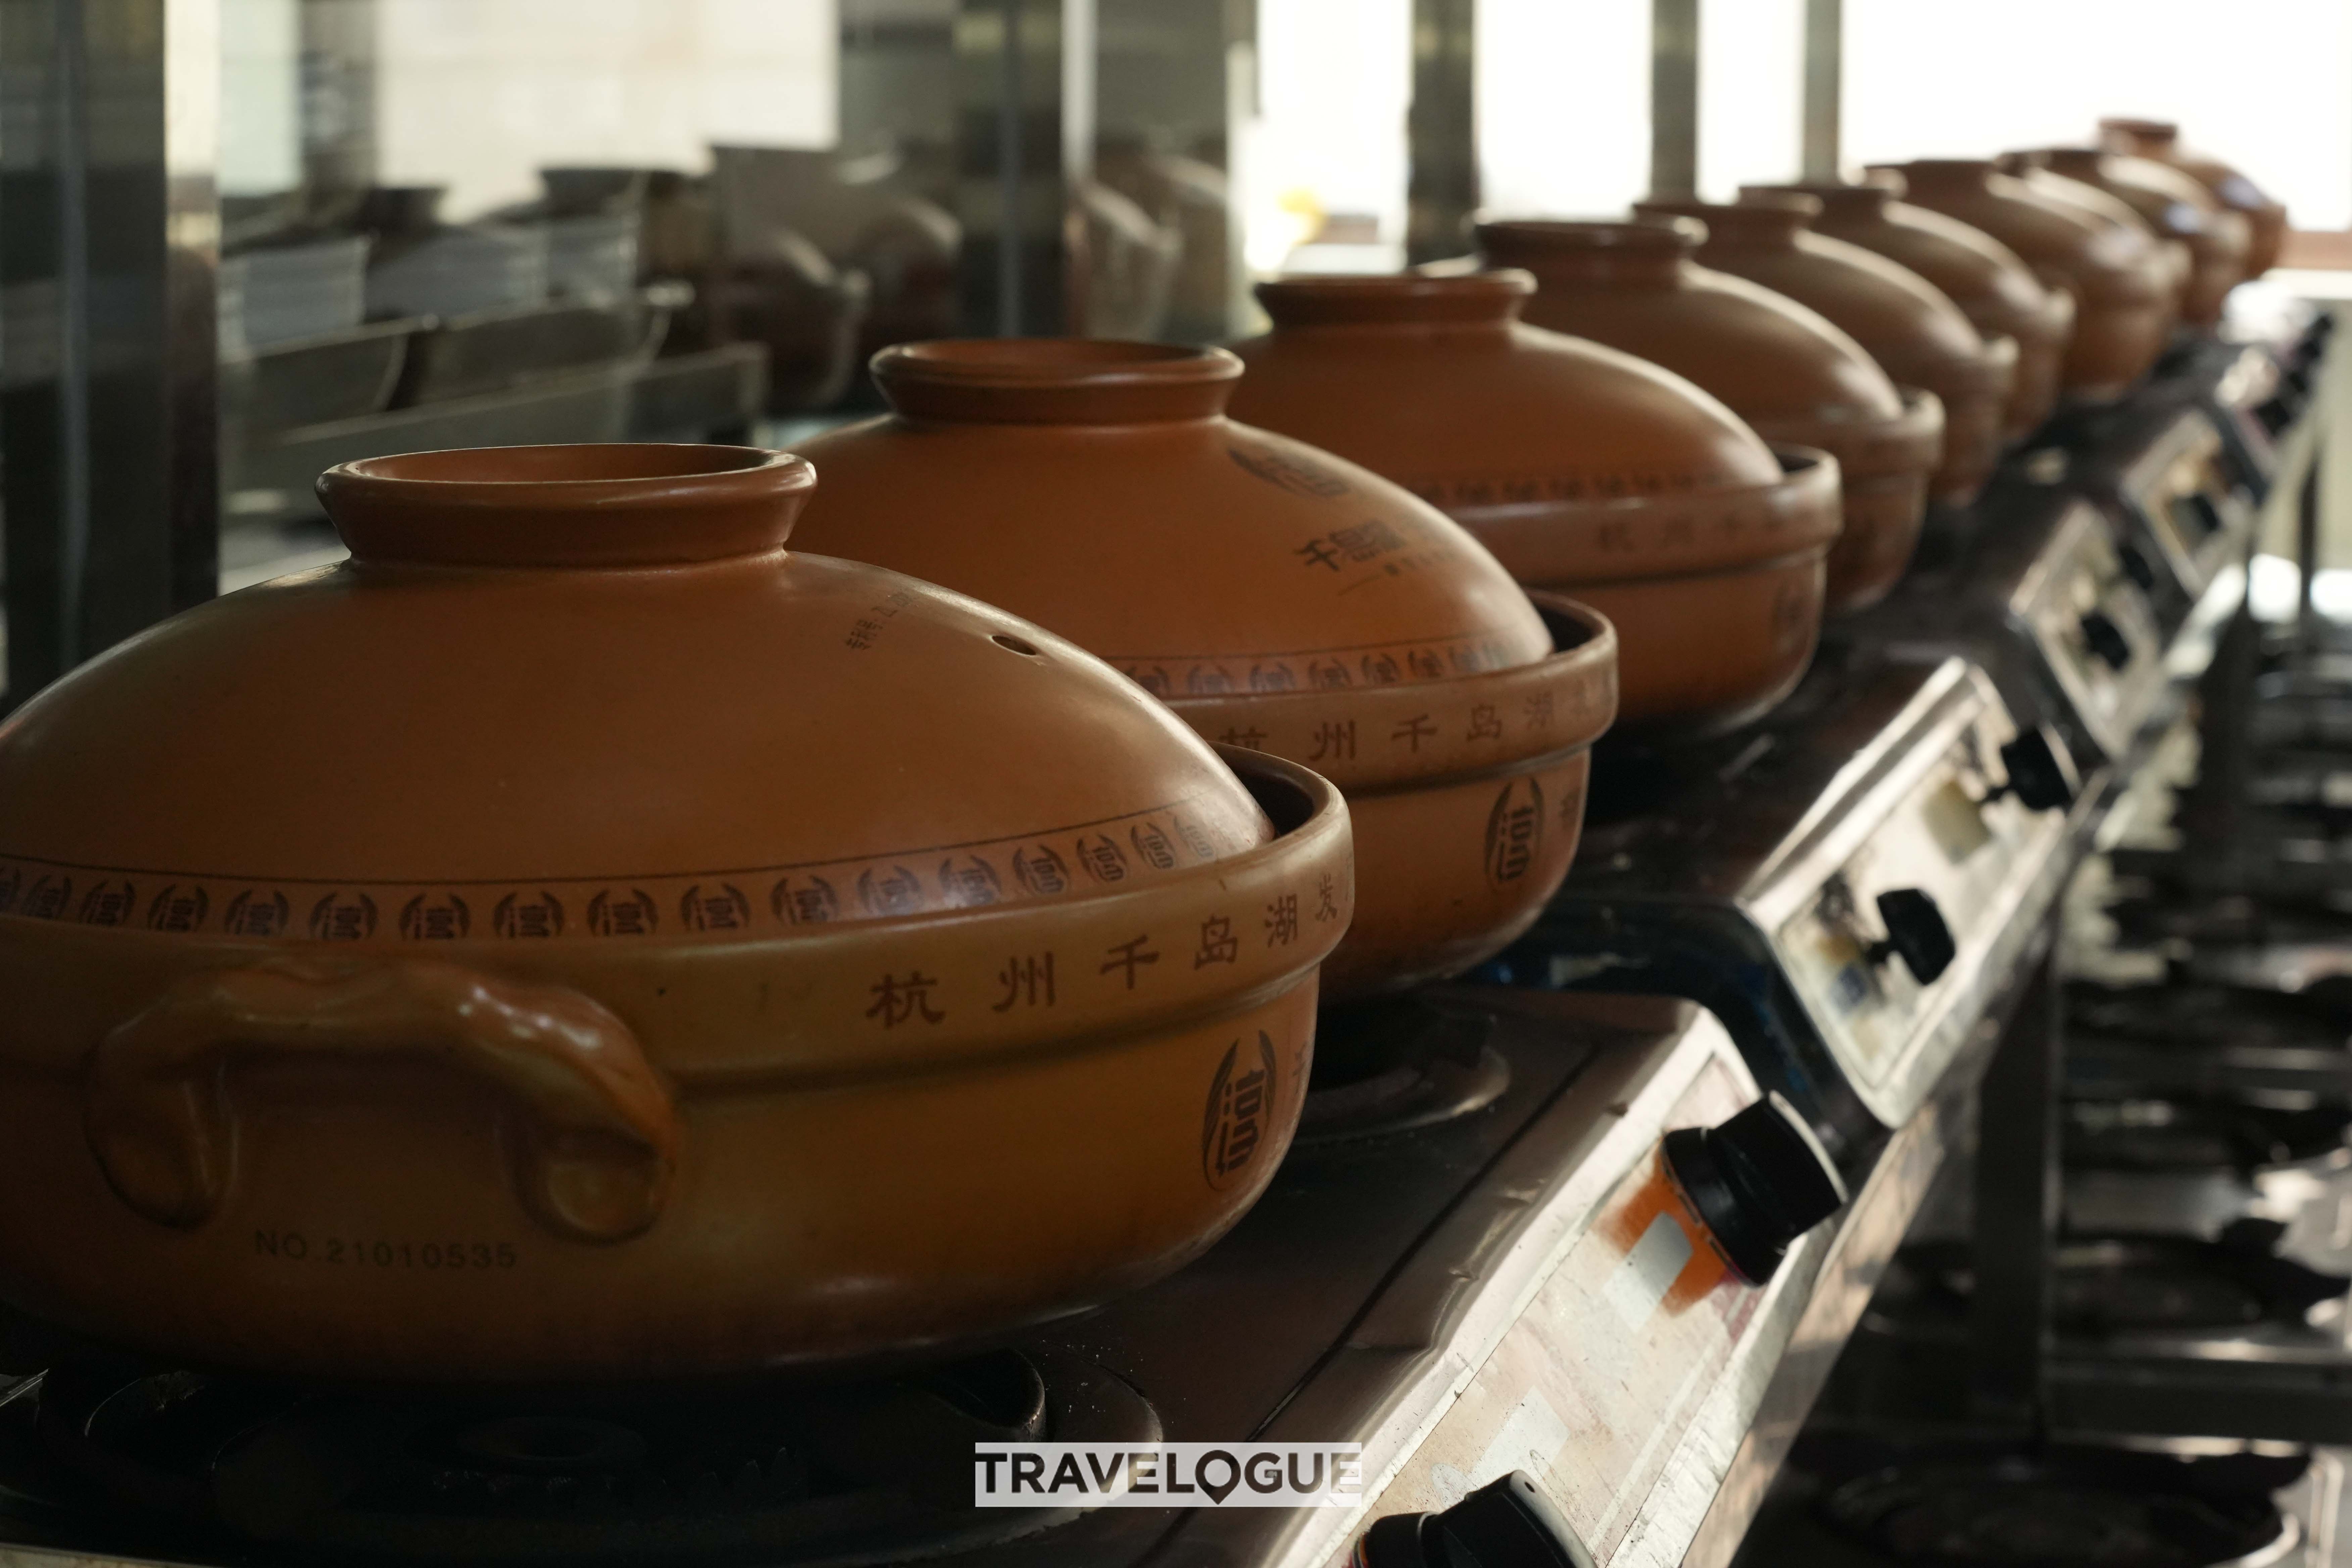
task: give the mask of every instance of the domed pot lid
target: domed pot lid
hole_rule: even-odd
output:
[[[1226,351],[1088,340],[986,340],[902,345],[877,355],[873,371],[898,415],[811,441],[806,450],[833,478],[835,505],[812,510],[806,535],[834,548],[905,563],[1052,621],[1154,694],[1173,701],[1318,691],[1328,694],[1426,685],[1534,667],[1555,668],[1554,634],[1494,559],[1440,512],[1373,473],[1293,439],[1222,417],[1243,366]],[[1019,541],[927,504],[954,493],[1023,521]],[[1141,468],[1164,454],[1170,464],[1140,484]],[[1213,462],[1198,462],[1192,443],[1205,439]],[[1118,447],[1113,432],[1140,443]]]
[[[1789,194],[1811,195],[1823,205],[1812,226],[1822,235],[1860,244],[1919,273],[1970,314],[1982,330],[1990,326],[2011,333],[2049,314],[2053,293],[2015,252],[1985,231],[1905,200],[1906,181],[1893,170],[1880,170],[1863,182],[1742,186],[1740,200],[1771,203]]]
[[[1650,217],[1690,216],[1706,224],[1707,238],[1696,253],[1699,261],[1775,289],[1820,312],[1850,333],[1897,380],[1928,387],[1948,400],[1965,386],[1992,381],[1991,395],[2005,395],[2008,377],[1973,324],[1941,289],[1911,269],[1858,246],[1810,231],[1825,205],[1809,193],[1750,191],[1737,205],[1651,198],[1636,205],[1636,215]]]
[[[1964,221],[1986,226],[2032,265],[2062,273],[2084,307],[2145,304],[2167,300],[2176,284],[2172,269],[2153,234],[2136,214],[2104,194],[2084,188],[2084,199],[2048,193],[1986,159],[1927,159],[1892,167],[1906,181],[1911,199]]]
[[[1900,392],[1860,342],[1814,310],[1742,278],[1701,266],[1691,259],[1708,235],[1703,222],[1674,216],[1625,223],[1505,219],[1478,224],[1480,252],[1494,265],[1527,268],[1540,280],[1528,314],[1539,325],[1599,339],[1684,374],[1716,394],[1769,440],[1826,449],[1838,458],[1845,481],[1932,469],[1941,453],[1942,413],[1936,398]]]
[[[377,458],[331,469],[319,489],[352,559],[215,600],[136,637],[43,691],[0,727],[0,945],[68,927],[145,973],[183,943],[251,961],[271,953],[448,955],[511,965],[642,964],[633,952],[762,944],[772,977],[806,962],[796,1007],[758,1029],[709,1028],[673,1045],[700,1060],[869,1062],[872,1010],[940,1004],[874,992],[918,929],[950,921],[955,950],[998,921],[1006,941],[1065,927],[1122,941],[1138,909],[1269,876],[1345,907],[1345,812],[1319,784],[1258,780],[1259,793],[1297,804],[1288,834],[1202,739],[1097,660],[1054,635],[970,599],[887,571],[783,549],[815,475],[800,458],[744,447],[523,447]],[[929,1043],[1002,1044],[1009,1022],[967,1006]],[[1126,1000],[1110,986],[1059,1018],[1118,1016]]]
[[[1250,370],[1234,393],[1234,413],[1374,468],[1444,510],[1528,499],[1609,500],[1775,483],[1780,469],[1764,442],[1717,397],[1675,372],[1601,343],[1527,326],[1517,319],[1536,283],[1525,270],[1426,270],[1387,276],[1299,276],[1261,282],[1255,290],[1276,331],[1234,346]],[[1400,401],[1380,374],[1409,363],[1417,377],[1441,379],[1429,396]],[[1358,363],[1365,378],[1350,386],[1330,366]]]

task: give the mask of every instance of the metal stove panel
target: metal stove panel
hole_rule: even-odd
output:
[[[2121,474],[2116,494],[2126,518],[2164,564],[2188,601],[2200,599],[2223,568],[2246,550],[2258,511],[2246,482],[2233,476],[2225,443],[2210,415],[2200,407],[2180,410]]]
[[[1369,1521],[1395,1511],[1442,1509],[1507,1470],[1526,1469],[1557,1503],[1601,1565],[1677,1563],[1731,1463],[1717,1405],[1727,1389],[1746,1391],[1730,1429],[1744,1432],[1807,1299],[1832,1227],[1802,1237],[1768,1286],[1750,1288],[1686,1241],[1663,1215],[1658,1142],[1669,1129],[1720,1122],[1756,1099],[1756,1083],[1723,1026],[1701,1013],[1679,1037],[1601,1059],[1533,1125],[1482,1186],[1400,1269],[1316,1375],[1298,1389],[1262,1435],[1269,1440],[1361,1440],[1370,1506],[1360,1514],[1198,1515],[1179,1540],[1227,1552],[1230,1560],[1305,1568],[1340,1563]],[[1495,994],[1494,1005],[1540,1013],[1553,998]]]
[[[2146,594],[2130,576],[2105,522],[2094,509],[2079,504],[2066,509],[2047,546],[2010,600],[2008,620],[2030,643],[2047,679],[2062,692],[2081,730],[2110,759],[2124,757],[2156,709],[2165,683],[2164,639]]]
[[[1675,805],[1682,821],[1702,825],[1677,836],[1636,834],[1620,848],[1595,834],[1596,865],[1580,868],[1534,932],[1506,958],[1517,977],[1559,987],[1586,984],[1692,994],[1726,1015],[1760,1078],[1834,1122],[1833,1089],[1848,1091],[1880,1126],[1899,1126],[1917,1110],[1995,996],[2011,982],[2054,901],[2095,807],[2099,781],[2087,782],[2071,810],[2035,813],[2013,798],[1988,799],[2001,778],[1999,749],[2019,731],[1987,677],[1954,658],[1933,667],[1888,663],[1869,671],[1802,731],[1776,740],[1788,754],[1777,769],[1750,768]],[[1897,961],[1868,962],[1880,935],[1876,895],[1906,889],[1928,893],[1949,930],[1956,955],[1942,974],[1924,984]]]
[[[2031,810],[2012,797],[1984,804],[1996,785],[1999,747],[2017,733],[1981,675],[1970,670],[1978,701],[1949,704],[1908,755],[1908,767],[1888,779],[1883,806],[1864,835],[1859,812],[1849,833],[1853,846],[1775,931],[1775,943],[1800,994],[1864,1101],[1889,1126],[1912,1114],[1982,1010],[1990,978],[2004,977],[2017,947],[2008,939],[2037,923],[2056,887],[2042,873],[2058,856],[2068,827],[2063,815]],[[1881,894],[1912,888],[1928,893],[1954,934],[1958,954],[1944,973],[1924,985],[1901,962],[1869,962],[1879,922],[1869,912]],[[1754,906],[1767,919],[1777,900],[1768,894]]]

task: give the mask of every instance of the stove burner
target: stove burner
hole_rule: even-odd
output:
[[[2352,1279],[2319,1272],[2273,1251],[2284,1228],[2273,1221],[2242,1220],[2226,1228],[2218,1241],[2153,1237],[2083,1237],[2065,1240],[2054,1248],[2053,1322],[2063,1334],[2092,1338],[2148,1333],[2243,1330],[2263,1323],[2303,1324],[2313,1308],[2352,1290]],[[1889,1295],[1891,1303],[1948,1318],[1965,1311],[1975,1284],[1968,1242],[1915,1244],[1898,1254],[1906,1278]]]
[[[999,1351],[907,1378],[852,1385],[538,1404],[523,1396],[437,1400],[348,1394],[184,1372],[152,1373],[91,1361],[60,1363],[44,1377],[33,1424],[47,1454],[108,1500],[160,1525],[194,1526],[226,1542],[266,1542],[344,1561],[517,1563],[866,1564],[922,1559],[1021,1538],[1075,1518],[1071,1510],[975,1510],[969,1506],[974,1441],[1034,1439],[1129,1444],[1158,1440],[1161,1428],[1152,1407],[1122,1381],[1076,1358]]]
[[[2352,1018],[2340,1004],[2343,988],[2322,982],[2298,993],[2272,992],[2247,987],[2191,984],[2121,987],[2076,983],[2067,988],[2067,1017],[2070,1029],[2149,1044],[2189,1047],[2344,1048],[2352,1035]]]
[[[2311,1463],[2307,1450],[2249,1444],[2225,1452],[2186,1455],[2156,1450],[1990,1441],[1902,1444],[1855,1435],[1812,1432],[1800,1437],[1780,1481],[1760,1511],[1738,1560],[1740,1568],[1871,1568],[1898,1564],[1998,1564],[2001,1568],[2259,1568],[2287,1557],[2304,1539],[2300,1522],[2278,1508],[2274,1495],[2300,1480]]]
[[[2266,1494],[2201,1496],[2178,1491],[2178,1478],[2134,1475],[2131,1464],[2091,1463],[2054,1451],[1893,1467],[1835,1487],[1818,1504],[1821,1519],[1834,1531],[1899,1563],[1997,1564],[2001,1568],[2212,1568],[2276,1562],[2298,1542],[2299,1529]]]
[[[1304,1150],[1428,1126],[1483,1110],[1501,1096],[1510,1084],[1510,1064],[1486,1041],[1494,1023],[1487,1015],[1414,994],[1324,1009],[1318,1020],[1315,1062],[1294,1148]]]
[[[2064,1132],[2064,1163],[2071,1169],[2140,1172],[2233,1171],[2249,1174],[2260,1169],[2345,1155],[2352,1110],[2336,1104],[2293,1110],[2231,1102],[2100,1100],[2070,1101]]]

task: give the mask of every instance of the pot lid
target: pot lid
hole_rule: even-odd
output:
[[[1511,480],[1553,500],[1608,500],[1778,482],[1780,468],[1765,443],[1720,400],[1678,374],[1612,347],[1519,323],[1519,310],[1536,286],[1528,273],[1511,270],[1282,278],[1258,285],[1256,294],[1275,323],[1273,332],[1236,346],[1250,371],[1234,393],[1235,411],[1327,449],[1380,466],[1418,494],[1446,509],[1507,500]]]
[[[827,478],[802,531],[803,542],[941,580],[1050,625],[1160,696],[1174,698],[1435,679],[1532,663],[1551,653],[1551,637],[1522,592],[1483,548],[1435,509],[1381,477],[1298,441],[1223,417],[1242,363],[1224,351],[1087,340],[981,340],[900,345],[877,356],[874,374],[897,413],[816,437],[803,448]]]
[[[1982,330],[2017,331],[2020,321],[2046,312],[2049,292],[2021,257],[1982,229],[1902,199],[1908,186],[1899,173],[1878,169],[1862,183],[1741,187],[1741,199],[1767,199],[1784,189],[1814,195],[1824,203],[1814,226],[1823,236],[1859,244],[1919,273],[1968,312]]]
[[[1810,231],[1825,208],[1820,198],[1800,192],[1754,190],[1735,205],[1646,201],[1635,207],[1643,216],[1687,215],[1707,223],[1709,235],[1699,259],[1783,294],[1820,312],[1855,337],[1890,375],[1948,395],[1986,358],[1986,346],[1977,329],[1947,294],[1911,268],[1847,241]]]
[[[1699,265],[1690,258],[1708,235],[1700,220],[1676,216],[1619,224],[1502,221],[1480,223],[1475,231],[1480,251],[1491,263],[1528,267],[1540,281],[1528,315],[1537,325],[1595,339],[1664,366],[1708,388],[1751,424],[1768,418],[1797,418],[1843,428],[1904,419],[1905,405],[1895,385],[1858,342],[1817,311],[1744,279]]]
[[[0,726],[0,907],[16,915],[159,931],[317,941],[679,935],[738,941],[793,926],[1075,896],[1247,852],[1273,836],[1253,796],[1189,729],[1087,653],[1007,614],[894,573],[782,548],[816,478],[800,458],[738,447],[526,447],[370,459],[330,470],[319,489],[354,558],[218,599],[166,621],[50,686]]]
[[[2037,185],[2003,171],[1991,160],[1937,159],[1897,165],[1916,202],[1986,228],[2031,265],[2059,269],[2085,305],[2137,303],[2164,298],[2170,292],[2172,274],[2157,238],[2137,214],[2105,193],[2073,181],[2082,196]],[[2040,176],[2054,184],[2061,176]]]

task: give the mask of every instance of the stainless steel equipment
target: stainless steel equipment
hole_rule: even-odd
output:
[[[1628,819],[1591,823],[1577,870],[1537,927],[1498,962],[1516,983],[1559,987],[1594,985],[1693,996],[1726,1018],[1760,1078],[1813,1115],[1842,1160],[1913,1116],[2003,994],[2013,992],[2048,933],[2046,917],[2084,843],[2101,790],[2075,784],[2063,742],[2021,730],[1990,679],[1967,662],[1906,663],[1853,648],[1824,660],[1780,713],[1719,749],[1654,762],[1636,788],[1664,804]]]

